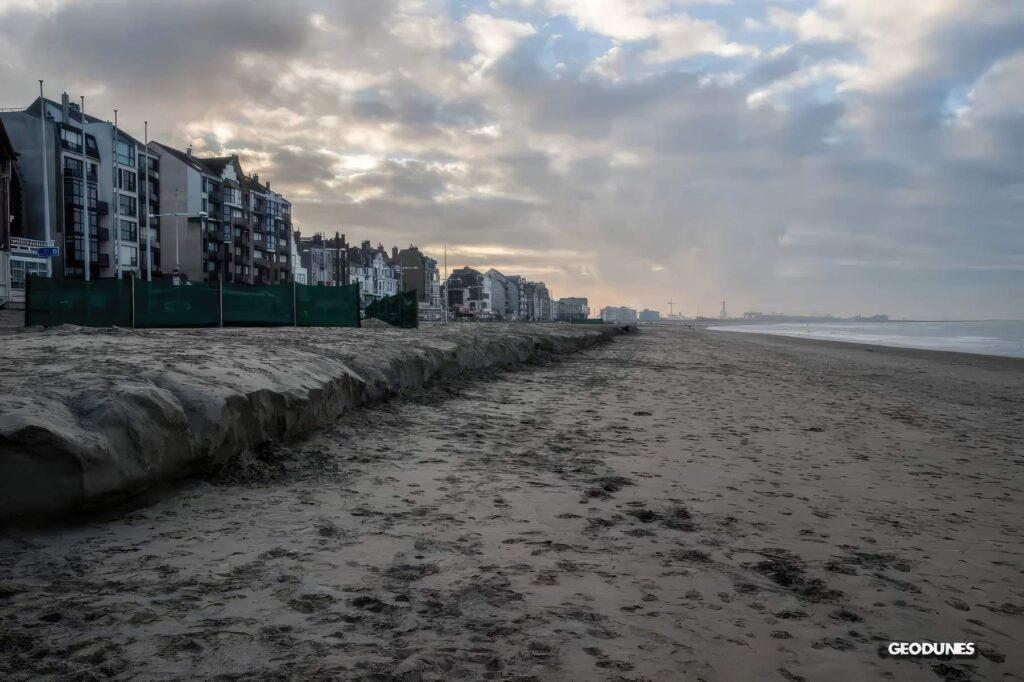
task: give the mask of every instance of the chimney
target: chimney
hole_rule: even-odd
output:
[[[69,96],[66,91],[62,93],[61,101],[62,111],[62,123],[69,123]]]
[[[189,145],[186,150],[186,154],[189,159],[193,158],[192,157],[192,147],[193,146]]]
[[[271,189],[271,185],[269,179],[265,184],[266,187],[268,191]]]
[[[392,260],[396,262],[397,262],[399,253],[397,246],[393,246],[392,249]]]

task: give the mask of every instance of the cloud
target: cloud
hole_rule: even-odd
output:
[[[287,3],[189,0],[53,2],[0,2],[0,106],[25,105],[36,96],[36,78],[45,78],[51,96],[63,88],[86,95],[88,110],[101,116],[117,107],[128,131],[139,133],[146,119],[153,138],[211,154],[239,153],[246,167],[291,196],[302,232],[344,232],[349,239],[436,247],[448,243],[451,265],[496,266],[544,279],[557,295],[590,295],[593,304],[663,305],[678,300],[688,309],[747,308],[930,316],[1024,316],[1024,233],[1020,229],[1024,160],[1024,113],[1019,84],[1024,80],[1024,5],[1006,0],[907,1],[823,0],[776,4],[592,0],[384,0],[348,3],[302,0]]]

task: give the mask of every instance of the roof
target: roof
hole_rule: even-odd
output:
[[[38,118],[40,115],[40,99],[38,96],[23,112]],[[118,132],[119,137],[128,140],[141,147],[145,144],[128,133],[123,128],[119,127]],[[99,118],[87,113],[84,116],[86,123],[97,124],[105,124],[112,125],[111,121]],[[69,109],[69,118],[74,121],[81,123],[82,113],[73,107]],[[62,109],[62,103],[46,98],[45,101],[50,105],[58,109]],[[71,102],[71,104],[77,105],[79,103]]]
[[[264,193],[271,193],[270,189],[261,183],[252,176],[247,176],[245,179],[245,185],[247,189],[254,190]]]
[[[207,168],[212,174],[222,177],[225,167],[231,163],[234,157],[229,156],[227,157],[219,157],[196,159],[195,160]]]
[[[207,167],[200,163],[198,159],[186,153],[160,142],[155,141],[150,144],[158,147],[200,173],[208,173],[212,172]]]

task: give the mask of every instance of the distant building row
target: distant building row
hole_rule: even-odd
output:
[[[454,270],[445,284],[449,309],[452,315],[480,319],[540,321],[576,321],[589,318],[590,311],[587,298],[565,298],[553,300],[544,282],[532,282],[519,275],[505,275],[493,268],[484,273],[472,268],[464,267]]]
[[[337,234],[333,239],[318,233],[306,238],[297,233],[298,253],[295,270],[296,281],[306,284],[332,286],[343,284],[360,284],[361,303],[364,307],[375,299],[415,290],[418,298],[421,320],[442,320],[444,316],[440,277],[436,260],[421,253],[417,247],[411,245],[406,249],[392,248],[390,255],[381,244],[371,248],[371,242],[363,241],[359,247],[348,245],[344,235]]]

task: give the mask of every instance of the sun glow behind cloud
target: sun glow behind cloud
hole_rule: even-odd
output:
[[[499,0],[450,3],[439,0],[382,0],[372,3],[329,3],[313,0],[277,4],[174,2],[8,2],[0,2],[1,106],[25,105],[34,95],[35,79],[88,96],[90,111],[119,110],[130,132],[148,119],[152,138],[207,154],[240,153],[244,163],[293,197],[299,227],[396,244],[418,243],[439,258],[442,241],[449,243],[449,261],[543,277],[558,295],[589,295],[599,304],[678,301],[710,310],[726,297],[731,307],[948,316],[1022,316],[1022,253],[1020,189],[1024,184],[1024,111],[1019,97],[1024,60],[1024,4],[1006,1],[812,0],[771,4],[651,0]]]

